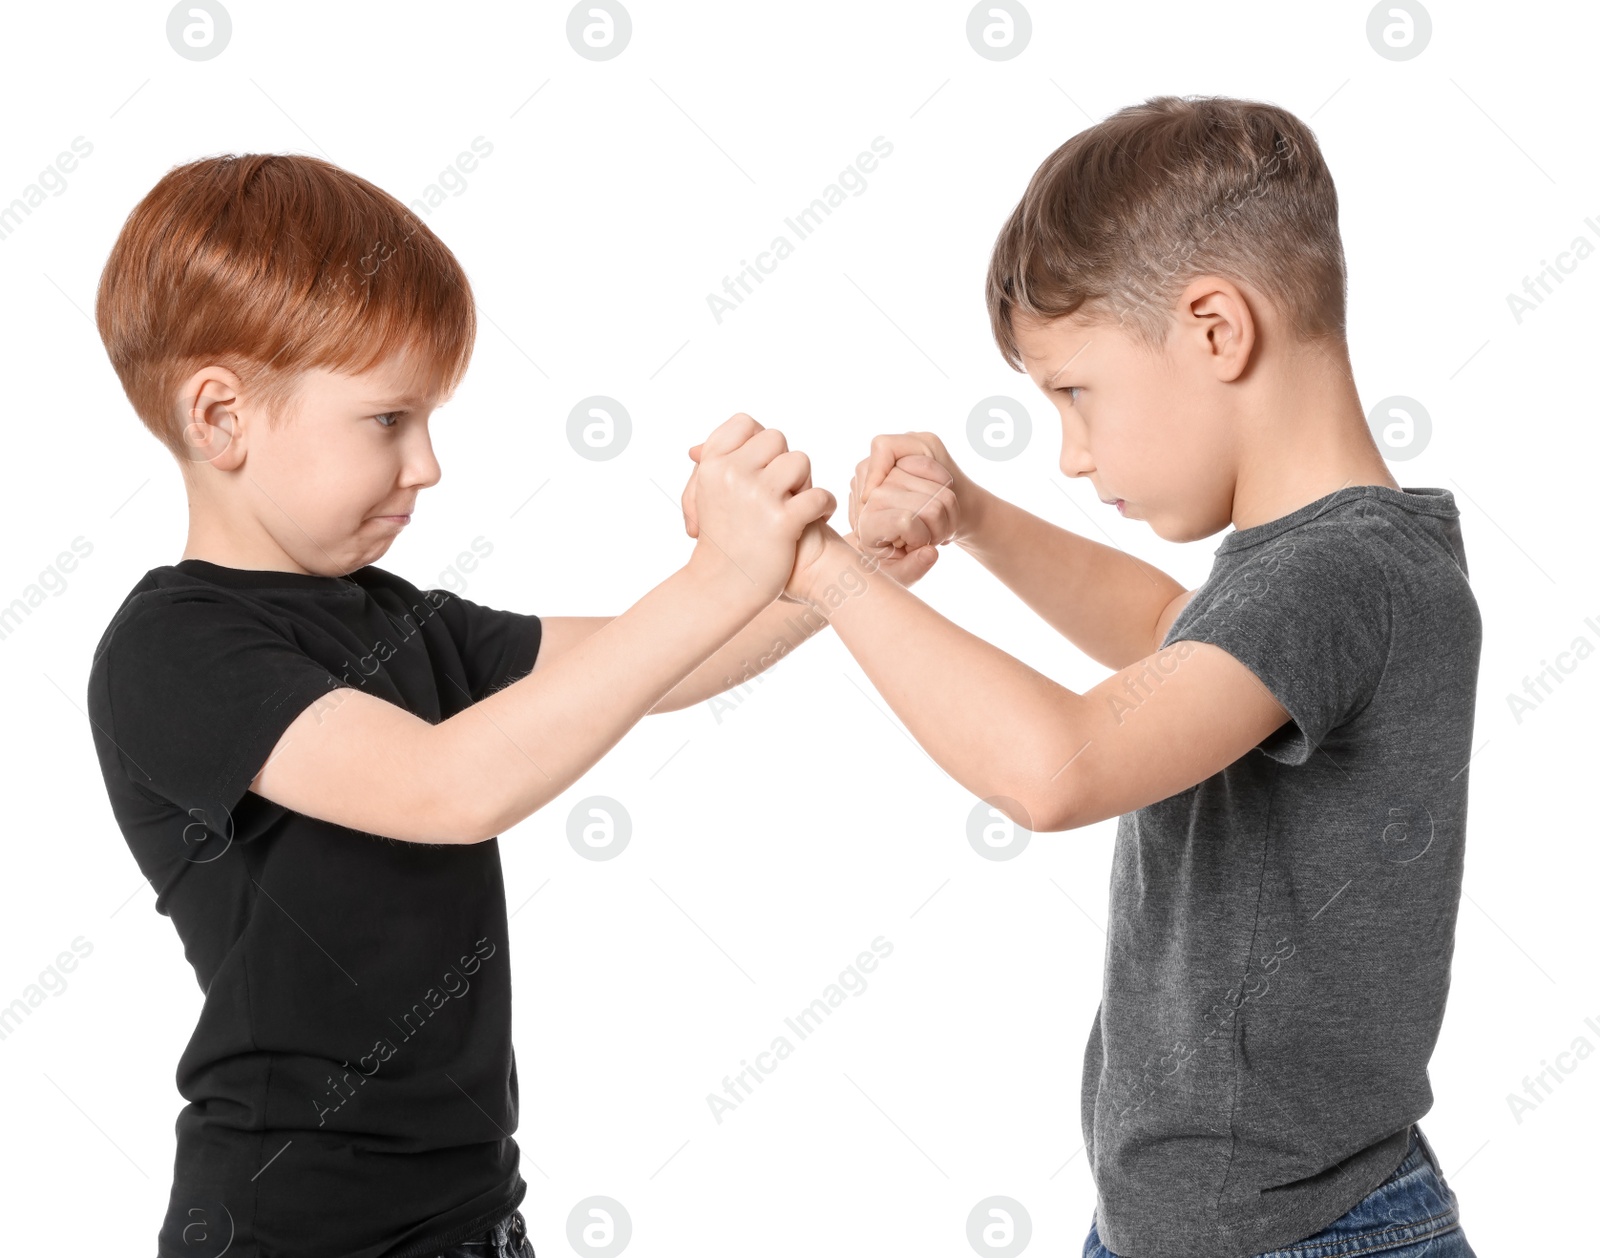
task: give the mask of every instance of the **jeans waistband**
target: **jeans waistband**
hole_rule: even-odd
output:
[[[1410,1135],[1406,1153],[1395,1173],[1396,1175],[1408,1173],[1425,1163],[1431,1166],[1436,1176],[1443,1180],[1443,1170],[1435,1152],[1419,1124],[1413,1122],[1410,1126]]]
[[[513,1246],[520,1245],[526,1234],[526,1222],[519,1209],[514,1208],[511,1213],[492,1225],[491,1234],[496,1245],[503,1246],[509,1244]]]

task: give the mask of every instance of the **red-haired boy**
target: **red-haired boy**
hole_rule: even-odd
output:
[[[440,471],[427,430],[430,415],[465,373],[476,333],[472,292],[454,255],[407,208],[367,181],[313,157],[253,153],[206,159],[170,170],[129,215],[101,276],[96,322],[136,413],[179,461],[191,516],[183,558],[145,573],[117,611],[97,646],[87,690],[94,737],[114,816],[179,935],[206,1000],[176,1075],[182,1096],[173,1182],[158,1244],[162,1258],[478,1258],[531,1255],[522,1217],[505,896],[496,835],[564,792],[645,714],[688,706],[757,671],[827,623],[780,599],[804,531],[814,552],[834,496],[810,485],[809,459],[743,414],[713,431],[685,490],[701,522],[691,560],[618,617],[545,617],[484,607],[447,589],[422,589],[376,565]]]

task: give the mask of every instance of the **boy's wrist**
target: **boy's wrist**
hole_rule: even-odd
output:
[[[987,541],[993,521],[995,507],[1000,500],[992,493],[972,481],[963,490],[960,498],[961,510],[961,524],[952,540],[955,544],[967,550],[981,549]]]
[[[821,555],[809,565],[797,589],[791,589],[791,595],[826,617],[851,595],[864,591],[871,576],[878,573],[881,566],[878,559],[861,551],[847,539],[830,528]]]
[[[697,549],[679,571],[679,576],[696,588],[699,605],[724,613],[732,626],[741,627],[773,601],[776,595],[767,596],[749,577],[730,564],[717,568]]]

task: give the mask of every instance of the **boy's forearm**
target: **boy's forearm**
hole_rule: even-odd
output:
[[[686,708],[742,684],[763,671],[818,631],[827,627],[827,618],[806,605],[779,599],[769,605],[702,664],[675,686],[649,710],[652,714]]]
[[[1081,747],[1083,698],[946,618],[883,572],[866,569],[843,541],[832,543],[819,566],[819,584],[846,592],[826,602],[811,598],[875,687],[927,753],[962,786],[980,798],[1006,797],[1020,805],[1027,815],[1006,814],[1031,829],[1049,829],[1066,807],[1064,766]]]
[[[565,790],[607,752],[672,689],[751,621],[754,605],[730,599],[725,588],[712,585],[688,567],[667,578],[629,608],[544,667],[499,690],[438,725],[437,759],[454,792],[481,822],[476,828],[485,839],[519,822]]]
[[[1087,655],[1107,668],[1120,669],[1156,651],[1155,628],[1160,614],[1185,587],[1161,570],[1124,552],[1063,529],[981,489],[975,497],[976,523],[971,533],[956,543],[978,560],[1039,615]]]

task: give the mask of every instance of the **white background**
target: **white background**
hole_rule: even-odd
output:
[[[1600,645],[1593,515],[1593,312],[1600,261],[1586,260],[1520,324],[1506,297],[1580,235],[1600,243],[1591,89],[1595,12],[1566,6],[1432,5],[1432,43],[1412,61],[1388,61],[1367,43],[1367,5],[1034,5],[1032,42],[1014,61],[988,62],[967,45],[965,3],[632,5],[633,39],[615,60],[588,62],[566,42],[567,5],[240,3],[226,52],[202,63],[172,52],[162,4],[30,6],[6,17],[0,205],[19,195],[79,135],[94,152],[0,244],[0,342],[8,399],[0,604],[20,596],[77,536],[93,553],[0,644],[8,700],[0,1005],[17,997],[80,935],[94,951],[0,1046],[8,1252],[61,1245],[150,1253],[171,1180],[176,1063],[202,1000],[171,923],[158,915],[107,806],[82,702],[94,644],[131,585],[182,552],[187,521],[178,470],[128,407],[90,319],[100,268],[127,211],[170,166],[225,150],[324,155],[411,202],[480,135],[494,150],[426,220],[462,259],[484,316],[471,374],[431,425],[444,476],[382,563],[426,588],[481,534],[494,548],[463,589],[473,600],[548,615],[617,614],[688,558],[677,502],[692,445],[736,409],[783,430],[841,502],[875,432],[934,429],[978,481],[1025,507],[1200,584],[1220,538],[1168,545],[1060,475],[1054,412],[992,345],[981,293],[988,247],[1039,160],[1079,128],[1154,94],[1223,94],[1275,101],[1310,122],[1336,177],[1350,278],[1350,343],[1363,403],[1406,394],[1432,414],[1433,439],[1395,478],[1456,493],[1484,632],[1465,879],[1448,1012],[1430,1072],[1436,1103],[1425,1119],[1479,1255],[1547,1253],[1586,1234],[1600,1061],[1589,1057],[1519,1123],[1506,1097],[1581,1036],[1600,1049],[1594,957],[1595,658],[1519,724],[1506,697],[1579,637]],[[1098,999],[1113,822],[1035,838],[1015,860],[985,861],[966,842],[970,798],[912,742],[838,641],[824,634],[766,677],[720,722],[706,706],[647,719],[563,797],[500,838],[510,908],[526,1215],[541,1258],[567,1253],[567,1212],[592,1193],[626,1205],[636,1254],[967,1254],[967,1212],[994,1193],[1026,1205],[1036,1253],[1078,1253],[1094,1205],[1077,1108],[1083,1047]],[[918,590],[943,613],[1077,691],[1104,674],[952,547]],[[881,934],[894,954],[741,1108],[716,1124],[705,1099]],[[719,327],[705,299],[879,135],[894,153]],[[618,398],[633,416],[633,442],[609,463],[580,459],[565,439],[568,409],[591,393]],[[1025,402],[1035,439],[1019,459],[989,463],[965,442],[966,413],[991,393]],[[593,793],[622,801],[635,827],[629,849],[608,863],[581,860],[565,837],[568,810]]]

